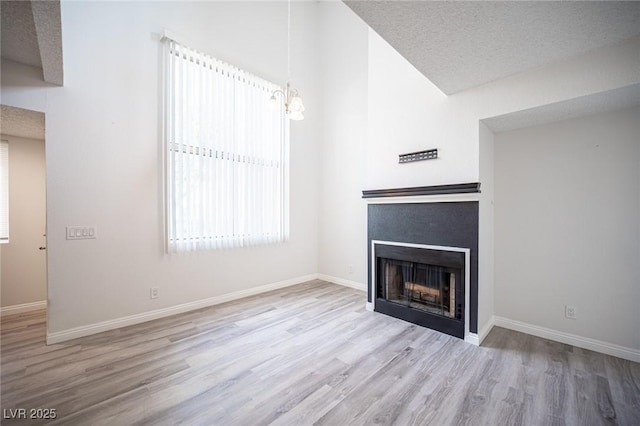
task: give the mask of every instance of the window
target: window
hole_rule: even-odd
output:
[[[0,243],[9,243],[9,199],[8,195],[9,189],[8,182],[9,180],[8,165],[9,145],[7,141],[3,140],[0,143]]]
[[[169,252],[192,250],[227,248],[282,242],[288,239],[288,165],[289,125],[282,108],[272,108],[269,101],[271,93],[281,88],[276,85],[214,58],[179,44],[173,40],[165,39],[165,153],[167,246]]]

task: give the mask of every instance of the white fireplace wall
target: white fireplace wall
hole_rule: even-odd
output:
[[[370,29],[368,59],[368,131],[365,170],[365,189],[373,189],[448,184],[479,181],[480,174],[480,138],[478,126],[479,120],[619,88],[640,83],[640,55],[640,39],[614,46],[593,51],[588,54],[491,82],[447,97],[374,31]],[[439,156],[437,160],[398,164],[398,154],[423,150],[430,148],[439,148]]]
[[[502,133],[495,134],[495,306],[496,316],[548,329],[640,350],[640,311],[637,306],[640,299],[640,144],[640,109],[636,108]],[[577,320],[565,319],[565,305],[577,306]]]
[[[478,124],[482,119],[623,87],[640,82],[638,49],[640,40],[600,49],[572,59],[505,78],[447,97],[347,7],[341,3],[321,3],[323,12],[323,69],[327,76],[338,76],[338,84],[325,86],[320,206],[324,206],[319,217],[319,271],[321,275],[345,283],[366,284],[366,252],[361,240],[366,228],[366,213],[360,190],[445,184],[480,181],[483,187],[480,197],[479,332],[491,323],[494,307],[492,242],[492,172],[491,131]],[[397,155],[426,148],[439,148],[440,159],[399,165]],[[343,33],[349,37],[339,37]]]
[[[484,123],[479,122],[479,171],[481,186],[479,206],[479,225],[478,244],[479,248],[478,267],[478,280],[479,284],[478,295],[478,334],[481,342],[490,330],[494,313],[494,194],[494,134]]]

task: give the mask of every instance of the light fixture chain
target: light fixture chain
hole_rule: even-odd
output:
[[[281,90],[275,90],[272,94],[270,99],[273,103],[277,102],[276,95],[281,95],[284,106],[284,110],[290,120],[300,120],[304,119],[303,113],[305,109],[299,92],[295,89],[291,89],[290,85],[291,75],[291,0],[288,0],[287,5],[287,79],[286,86]]]
[[[290,81],[291,77],[290,53],[291,48],[290,45],[290,41],[291,23],[290,25],[291,17],[291,0],[288,0],[288,4],[287,27],[287,81]]]

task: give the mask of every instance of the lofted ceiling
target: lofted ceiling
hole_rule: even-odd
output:
[[[32,139],[45,140],[45,117],[44,113],[4,105],[0,105],[0,132],[4,135],[15,136]]]
[[[61,26],[60,4],[59,0],[40,1],[13,1],[1,0],[0,4],[1,24],[1,54],[2,58],[42,69],[44,81],[58,85],[63,85],[62,35]]]
[[[640,35],[640,2],[598,1],[594,2],[550,1],[354,1],[345,0],[346,4],[383,38],[441,90],[448,95],[520,72],[586,53],[591,50],[622,42]]]
[[[629,86],[584,96],[538,107],[493,117],[482,120],[491,130],[497,133],[564,120],[587,116],[622,109],[640,106],[640,83]]]
[[[8,1],[0,4],[2,18],[1,22],[2,26],[2,40],[1,49],[2,57],[17,62],[36,67],[42,68],[42,64],[31,6],[31,2],[27,1]]]
[[[520,72],[579,55],[595,49],[619,43],[640,36],[640,2],[594,1],[449,1],[343,0],[346,4],[393,47],[446,94],[452,94]],[[59,0],[39,1],[26,0],[14,1],[0,0],[2,58],[42,69],[44,81],[59,85],[63,83],[62,32]],[[528,125],[551,121],[555,117],[574,117],[580,110],[582,115],[640,104],[637,87],[604,93],[498,117],[486,123],[497,132]],[[6,119],[12,118],[3,110]]]

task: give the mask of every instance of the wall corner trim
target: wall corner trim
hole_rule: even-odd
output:
[[[562,343],[589,350],[636,362],[640,362],[640,349],[626,347],[607,342],[580,336],[534,325],[502,317],[495,316],[495,325],[501,327],[512,330]]]
[[[354,281],[322,274],[318,274],[317,278],[326,281],[339,285],[355,289],[360,291],[367,292],[367,284]]]
[[[479,341],[479,345],[481,345],[483,341],[487,336],[493,328],[495,324],[495,316],[492,315],[488,321],[480,328],[478,335]]]
[[[307,282],[318,278],[318,274],[311,274],[282,281],[222,295],[141,313],[69,329],[51,333],[47,332],[47,336],[46,340],[48,345],[59,343],[78,338],[153,320],[215,305],[275,290]]]
[[[0,309],[0,316],[3,317],[7,315],[11,315],[16,314],[28,312],[37,310],[46,309],[48,303],[44,300],[40,301],[27,303],[2,307]]]

